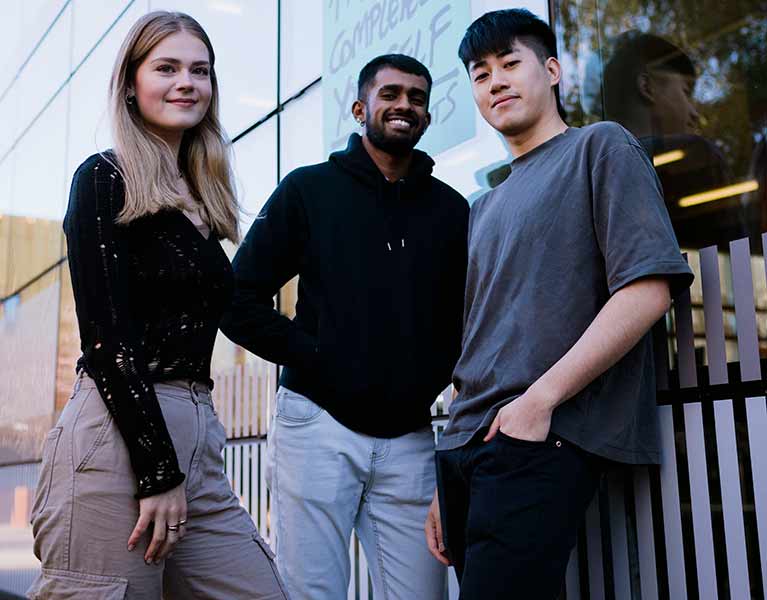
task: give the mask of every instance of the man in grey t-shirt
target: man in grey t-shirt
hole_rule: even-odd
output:
[[[508,180],[475,202],[470,215],[469,254],[462,353],[453,375],[458,393],[437,454],[439,485],[426,525],[427,543],[437,559],[455,564],[463,598],[557,598],[581,517],[593,496],[606,461],[650,463],[659,462],[652,349],[648,330],[668,310],[671,295],[690,285],[693,275],[680,253],[653,167],[636,139],[616,123],[602,123],[578,129],[568,128],[562,119],[555,91],[561,75],[552,31],[547,24],[523,9],[490,12],[471,24],[458,50],[470,77],[477,106],[488,123],[503,134],[514,156]]]

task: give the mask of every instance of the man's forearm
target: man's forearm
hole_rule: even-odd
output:
[[[670,306],[669,286],[664,278],[645,278],[632,283],[615,293],[608,301],[581,337],[566,354],[533,384],[552,409],[574,396],[617,362],[634,347],[650,328],[663,316]]]
[[[300,329],[297,324],[257,298],[236,295],[228,314],[222,319],[221,331],[231,340],[254,354],[272,362],[286,366],[312,367],[317,357],[317,339]]]

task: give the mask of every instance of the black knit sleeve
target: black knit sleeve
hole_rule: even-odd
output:
[[[109,162],[96,155],[85,162],[76,172],[72,183],[64,227],[68,248],[68,257],[81,336],[84,367],[93,379],[127,446],[137,483],[137,498],[155,495],[173,488],[184,480],[154,389],[148,379],[147,363],[143,355],[137,327],[131,322],[130,297],[127,281],[127,249],[121,235],[123,227],[115,224],[115,218],[121,209],[124,201],[122,182],[116,170]]]

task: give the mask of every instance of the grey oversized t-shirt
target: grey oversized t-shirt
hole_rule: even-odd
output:
[[[460,392],[451,406],[449,422],[439,444],[440,451],[457,447],[469,441],[478,429],[490,425],[499,409],[522,394],[575,344],[613,293],[629,283],[644,276],[668,275],[673,295],[691,284],[694,275],[682,257],[663,200],[661,187],[649,159],[635,138],[616,123],[603,122],[582,128],[571,128],[513,161],[508,180],[476,201],[470,215],[469,252],[462,353],[453,375]],[[551,431],[596,455],[626,463],[659,462],[654,365],[649,333],[617,364],[553,412]]]

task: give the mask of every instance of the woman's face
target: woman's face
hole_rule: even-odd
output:
[[[185,31],[181,31],[168,36],[156,45],[138,68],[135,77],[135,101],[147,128],[171,144],[178,143],[184,131],[198,125],[206,114],[211,101],[212,91],[210,57],[205,44],[197,37]]]

